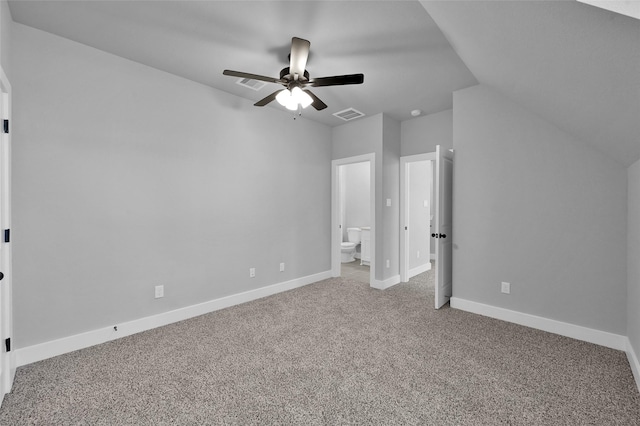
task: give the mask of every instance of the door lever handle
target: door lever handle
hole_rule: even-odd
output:
[[[431,236],[435,238],[446,238],[446,234],[442,234],[432,233]]]

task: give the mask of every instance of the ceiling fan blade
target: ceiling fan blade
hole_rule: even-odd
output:
[[[303,76],[306,66],[309,53],[310,46],[310,42],[307,40],[295,37],[293,37],[292,40],[290,56],[290,64],[289,71],[292,76],[296,74],[301,77]]]
[[[305,90],[303,91],[310,95],[313,100],[312,104],[311,104],[317,111],[327,108],[327,105],[314,94],[310,91],[309,90]]]
[[[271,77],[248,73],[230,70],[224,70],[222,75],[232,76],[250,79],[275,83],[282,83],[282,80]]]
[[[316,78],[310,81],[310,86],[315,87],[330,86],[341,85],[362,84],[364,80],[364,74],[352,74],[350,75],[345,75],[326,77]]]
[[[282,90],[283,89],[276,91],[264,98],[255,103],[254,106],[258,106],[261,107],[266,105],[276,99],[277,94],[281,92]]]

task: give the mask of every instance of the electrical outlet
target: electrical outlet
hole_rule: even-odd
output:
[[[155,286],[155,298],[160,298],[164,297],[164,286],[162,285],[157,285],[159,286]]]
[[[386,199],[386,206],[389,207],[391,206],[391,199]]]
[[[279,269],[281,273],[282,272],[285,270],[285,263],[280,263]]]
[[[506,294],[510,294],[510,283],[506,282],[502,282],[501,285],[501,292]]]
[[[390,261],[388,258],[386,261],[386,268],[390,268]]]
[[[256,274],[255,269],[256,268],[250,268],[249,271],[249,276],[250,278],[254,278]]]

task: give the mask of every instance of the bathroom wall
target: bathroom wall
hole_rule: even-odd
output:
[[[308,120],[292,120],[290,113],[274,108],[255,108],[249,101],[20,24],[12,24],[13,109],[14,292],[15,344],[19,348],[132,320],[330,270],[330,192],[331,128]],[[154,299],[155,285],[164,285],[165,298]],[[256,267],[256,278],[249,278],[248,268]],[[279,262],[287,264],[284,272],[279,272]]]
[[[347,228],[356,227],[371,226],[370,215],[370,167],[369,162],[364,162],[339,166],[342,170],[342,181],[344,192],[343,206],[344,210],[343,233],[343,241],[347,241]]]
[[[383,235],[383,212],[382,208],[383,202],[383,154],[382,150],[383,142],[383,114],[378,114],[370,117],[366,117],[332,128],[332,160],[339,159],[373,153],[375,157],[375,223],[374,228],[376,244],[374,256],[375,262],[374,276],[378,280],[382,279],[382,274],[377,265],[382,262],[383,250],[381,246],[384,244]]]
[[[454,144],[455,154],[453,199],[453,297],[621,335],[626,335],[627,275],[627,169],[610,158],[486,86],[480,85],[454,92]],[[511,295],[500,293],[500,281],[511,282]]]
[[[400,188],[400,162],[401,130],[399,122],[385,115],[383,119],[383,198],[385,203],[383,209],[384,228],[382,252],[382,258],[385,262],[377,262],[376,267],[382,274],[384,280],[390,279],[399,281],[400,218],[399,208]],[[390,205],[386,202],[390,199]]]
[[[382,114],[360,119],[332,128],[332,159],[341,159],[371,153],[375,154],[375,168],[376,172],[375,189],[375,212],[376,216],[375,231],[376,244],[375,251],[375,278],[380,281],[399,278],[399,165],[401,130],[400,123]],[[386,199],[391,200],[391,205],[386,207]],[[389,267],[386,267],[386,260],[389,260]]]

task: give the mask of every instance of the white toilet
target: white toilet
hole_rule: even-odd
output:
[[[347,263],[355,261],[356,246],[360,243],[361,239],[361,228],[347,228],[348,242],[341,242],[341,263]]]

